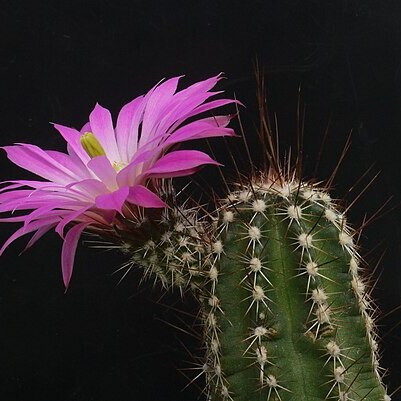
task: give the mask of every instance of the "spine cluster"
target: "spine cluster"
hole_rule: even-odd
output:
[[[341,401],[391,401],[382,383],[374,318],[376,309],[370,297],[361,258],[356,245],[357,233],[348,226],[345,217],[327,193],[313,186],[294,181],[278,182],[258,180],[231,193],[222,202],[213,221],[198,218],[198,209],[166,210],[156,229],[149,230],[149,239],[134,250],[129,263],[142,266],[146,277],[159,281],[167,288],[177,288],[182,292],[190,288],[200,301],[205,350],[205,358],[199,369],[205,374],[207,400],[216,401],[249,401],[253,400],[280,401],[321,401],[331,399]]]

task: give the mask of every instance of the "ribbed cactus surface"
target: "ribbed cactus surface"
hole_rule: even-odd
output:
[[[347,224],[345,218],[327,192],[311,185],[278,177],[265,176],[239,187],[221,201],[213,218],[201,218],[197,209],[180,208],[167,210],[156,224],[145,221],[141,230],[149,235],[143,245],[130,248],[133,255],[130,261],[142,265],[147,275],[167,287],[177,288],[183,293],[189,288],[200,301],[205,351],[205,358],[200,370],[205,376],[205,393],[208,400],[263,401],[321,401],[331,399],[342,401],[390,401],[382,382],[378,359],[373,306],[366,289],[363,264],[356,245],[357,234]]]

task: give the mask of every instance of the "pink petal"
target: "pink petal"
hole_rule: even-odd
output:
[[[109,159],[105,156],[98,156],[91,159],[88,163],[88,168],[92,170],[96,175],[106,186],[110,191],[117,189],[117,185],[116,178],[117,174],[115,170],[110,163]]]
[[[75,194],[83,200],[90,201],[94,202],[96,197],[102,194],[109,192],[107,188],[104,183],[96,179],[89,179],[73,183],[67,186],[66,189]]]
[[[93,217],[94,220],[98,221],[99,219],[99,217],[104,220],[106,224],[111,225],[112,225],[116,215],[116,211],[114,210],[108,210],[102,209],[101,212],[101,216],[100,216],[97,214],[93,216],[91,216],[92,214],[90,211],[87,213],[89,217]]]
[[[24,227],[27,227],[32,221],[40,219],[40,218],[45,216],[45,218],[49,217],[53,213],[50,213],[55,207],[54,203],[49,205],[47,204],[46,206],[40,207],[36,209],[28,215],[25,216],[24,225]],[[57,215],[63,214],[62,213],[62,211],[58,210],[57,209],[56,214]]]
[[[37,230],[31,238],[21,253],[25,252],[27,250],[31,247],[42,237],[52,228],[57,224],[55,223],[52,224],[47,226],[45,226]]]
[[[42,206],[37,208],[32,212],[28,214],[21,215],[13,217],[0,218],[0,222],[24,222],[25,226],[29,224],[32,220],[37,220],[45,216],[45,218],[64,215],[69,210],[59,210],[61,209],[52,210],[56,208],[61,208],[65,206],[68,207],[68,205],[63,205],[61,202],[60,204],[56,203],[57,204],[49,205]]]
[[[115,161],[119,161],[120,157],[118,149],[114,130],[111,116],[110,111],[97,104],[91,113],[89,117],[90,124],[92,132],[99,141],[103,148],[109,160]]]
[[[75,256],[77,246],[78,242],[83,230],[88,226],[88,223],[80,223],[71,228],[66,235],[62,249],[61,257],[62,269],[62,273],[64,285],[67,291],[69,285],[72,274]]]
[[[169,128],[169,132],[173,131],[179,126],[186,120],[199,114],[204,112],[209,111],[222,106],[234,103],[243,106],[242,103],[234,99],[216,99],[218,100],[213,100],[202,104],[189,111],[186,113],[182,113],[173,125]],[[231,119],[231,116],[228,117]]]
[[[147,151],[143,150],[139,150],[136,154],[133,159],[128,165],[118,172],[117,177],[117,183],[119,187],[126,186],[132,186],[136,183],[138,178],[142,171],[142,167],[138,165],[147,162],[153,159],[157,154],[154,149],[152,149]]]
[[[57,190],[52,190],[48,191],[39,189],[39,190],[32,189],[26,190],[16,190],[0,194],[0,212],[8,211],[32,209],[52,204],[57,207],[66,203],[79,205],[86,201],[78,192],[68,191],[67,188],[56,188]]]
[[[60,221],[57,226],[55,230],[62,238],[64,237],[64,233],[63,233],[66,226],[67,225],[71,222],[77,219],[84,213],[92,207],[92,205],[89,205],[84,207],[77,210],[68,212],[67,216]]]
[[[24,215],[20,216],[12,217],[0,218],[0,222],[8,222],[12,223],[17,222],[24,222],[26,218],[26,215]]]
[[[20,190],[15,190],[1,193],[0,196],[0,204],[4,205],[8,202],[25,197],[29,197],[34,191],[33,189],[22,189]]]
[[[26,227],[22,227],[20,228],[11,235],[3,245],[0,250],[0,256],[1,256],[7,247],[13,242],[17,239],[24,235],[29,233],[40,229],[43,227],[48,227],[48,228],[47,232],[53,225],[54,227],[54,223],[58,222],[60,219],[59,217],[55,217],[44,220],[35,221],[31,223]]]
[[[26,190],[16,190],[0,194],[0,212],[10,211],[14,211],[18,205],[22,204],[26,204],[26,209],[29,208],[27,205],[32,200],[32,196],[35,192],[35,190],[30,189]]]
[[[82,179],[91,178],[90,174],[87,169],[85,164],[75,155],[71,156],[71,155],[56,151],[50,150],[46,150],[45,152],[56,161],[70,171],[78,179]]]
[[[169,111],[160,123],[160,129],[166,130],[175,124],[178,120],[182,121],[188,115],[196,108],[206,101],[210,97],[215,95],[221,92],[209,92],[221,78],[219,75],[194,84],[187,88],[175,94],[171,103]]]
[[[8,158],[15,164],[21,167],[50,181],[61,184],[68,183],[76,179],[75,175],[70,171],[51,157],[43,150],[36,146],[27,144],[19,144],[15,145],[2,147],[6,150]]]
[[[95,199],[96,206],[100,209],[115,210],[121,213],[122,211],[122,207],[129,193],[129,187],[125,186],[111,193],[107,194],[100,195]]]
[[[203,166],[199,166],[197,167],[191,168],[174,171],[158,175],[157,178],[171,178],[188,176],[192,175],[199,171],[202,167]]]
[[[158,84],[157,84],[150,90],[149,90],[143,98],[140,106],[136,112],[134,117],[135,117],[132,123],[131,130],[134,134],[129,136],[128,139],[127,151],[128,159],[126,162],[130,162],[136,151],[138,147],[138,139],[139,127],[143,120],[143,114],[148,100],[152,95],[153,91],[157,88]]]
[[[203,104],[193,109],[194,110],[185,117],[188,118],[207,111],[230,104],[234,104],[233,103],[243,106],[243,104],[237,100],[233,99],[216,99]]]
[[[223,78],[221,73],[216,76],[211,77],[193,84],[187,88],[180,91],[175,95],[176,100],[183,101],[192,100],[198,95],[209,95],[208,97],[213,95],[216,93],[212,93],[208,92]]]
[[[171,105],[172,98],[177,88],[178,82],[181,77],[174,77],[162,83],[156,87],[147,101],[143,119],[142,134],[138,145],[141,146],[149,140],[157,131],[157,127],[161,121],[161,117],[165,115],[167,110]]]
[[[219,163],[212,159],[206,154],[202,152],[193,150],[182,150],[180,151],[176,151],[169,153],[158,160],[151,168],[143,173],[148,177],[164,178],[171,177],[184,176],[188,174],[188,170],[191,171],[194,169],[206,164],[220,165]]]
[[[231,119],[230,116],[216,116],[192,122],[171,133],[171,134],[163,132],[151,138],[148,142],[143,144],[138,150],[136,156],[131,160],[138,162],[138,158],[142,158],[141,162],[146,162],[145,158],[142,157],[142,153],[147,154],[146,159],[155,159],[166,147],[176,143],[209,137],[234,136],[235,134],[231,128],[225,128]],[[152,154],[148,156],[151,152]]]
[[[141,185],[136,185],[131,187],[127,199],[127,201],[140,206],[148,208],[159,208],[167,206],[157,195],[145,187]]]
[[[138,134],[139,126],[142,117],[144,106],[143,96],[140,96],[124,106],[119,113],[116,126],[116,138],[119,151],[121,157],[121,161],[128,163],[132,154],[134,154],[137,149]]]
[[[165,146],[183,142],[185,141],[199,139],[217,137],[235,136],[235,133],[233,129],[229,128],[220,127],[212,128],[209,127],[199,131],[185,130],[181,131],[179,134],[170,136],[163,145]]]
[[[80,142],[81,133],[75,129],[64,126],[58,124],[54,124],[54,126],[60,133],[66,141],[71,148],[80,159],[85,165],[90,160],[89,156],[83,148]]]
[[[230,128],[225,128],[228,124],[231,119],[227,116],[216,116],[218,117],[204,119],[192,122],[180,128],[174,132],[168,137],[164,143],[164,145],[169,145],[185,141],[204,138],[210,137],[231,136],[235,136],[234,130]]]
[[[92,132],[92,129],[89,122],[85,123],[82,127],[80,131],[81,136],[82,135],[87,132]]]
[[[25,185],[18,181],[7,181],[0,183],[2,184],[6,183],[10,185],[7,185],[2,188],[0,188],[0,193],[2,193],[8,191],[14,190],[20,188],[24,186]]]
[[[11,186],[2,188],[0,191],[0,193],[4,191],[8,190],[17,189],[15,188],[26,186],[37,189],[46,188],[64,188],[64,185],[57,184],[46,181],[24,180],[16,180],[14,181],[8,181],[11,183],[15,183],[14,187]]]

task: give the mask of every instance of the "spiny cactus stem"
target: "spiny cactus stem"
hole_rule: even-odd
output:
[[[221,229],[214,239],[224,246],[213,267],[218,273],[212,288],[219,301],[220,310],[210,310],[209,315],[215,323],[212,331],[206,324],[209,372],[211,401],[257,401],[261,399],[269,401],[319,401],[330,399],[345,401],[384,401],[386,396],[378,369],[374,325],[369,313],[371,305],[359,272],[359,260],[353,240],[354,232],[346,225],[344,217],[338,212],[327,194],[307,187],[298,188],[289,183],[281,188],[242,191],[230,194],[228,198],[230,203],[223,212]],[[216,347],[216,336],[220,347]]]
[[[276,211],[268,217],[271,219],[271,229],[269,245],[267,249],[269,253],[268,258],[271,261],[269,265],[271,269],[271,279],[275,289],[272,307],[276,322],[274,331],[281,334],[272,337],[272,341],[266,343],[267,350],[273,364],[277,363],[281,368],[287,370],[284,374],[285,380],[283,386],[291,388],[293,394],[302,394],[302,399],[313,401],[322,400],[322,391],[321,387],[322,382],[316,372],[323,368],[319,360],[321,356],[311,342],[305,338],[305,328],[303,324],[306,320],[304,304],[305,300],[305,285],[294,277],[299,267],[299,257],[291,251],[293,240],[288,239],[286,233],[287,227],[279,221],[280,217]],[[283,375],[277,370],[277,381],[283,380]],[[290,362],[283,365],[281,361],[290,356]]]
[[[246,350],[249,344],[245,341],[244,333],[250,333],[253,326],[249,313],[247,313],[248,303],[243,301],[249,297],[249,291],[240,284],[244,276],[244,269],[243,262],[236,256],[239,254],[245,254],[245,242],[238,243],[237,239],[243,236],[242,229],[238,226],[228,231],[225,241],[224,253],[220,259],[218,282],[215,293],[224,309],[224,313],[220,313],[218,317],[219,330],[223,335],[219,336],[221,360],[218,362],[221,364],[220,368],[224,370],[225,379],[228,379],[230,383],[230,391],[238,395],[235,400],[242,401],[247,401],[250,394],[255,393],[257,382],[255,379],[255,371],[247,368],[253,363],[252,359],[246,358]],[[220,384],[225,387],[226,383],[223,382]]]
[[[157,235],[157,225],[151,225],[144,231],[153,236],[133,253],[132,263],[141,263],[147,277],[155,276],[166,288],[178,288],[181,293],[190,288],[201,303],[206,358],[199,369],[206,374],[206,391],[208,401],[375,401],[389,401],[379,370],[377,346],[372,313],[374,309],[361,274],[361,263],[354,240],[355,232],[346,224],[345,217],[338,210],[328,194],[310,185],[288,181],[277,187],[270,183],[254,183],[252,188],[230,193],[219,211],[221,220],[209,222],[196,218],[196,210],[190,209],[182,214],[169,211],[159,228],[163,231]]]

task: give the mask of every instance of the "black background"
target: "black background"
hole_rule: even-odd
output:
[[[349,217],[356,227],[362,222],[365,214],[371,215],[393,194],[392,207],[400,203],[401,69],[401,3],[397,1],[271,1],[172,1],[2,1],[0,8],[0,143],[29,142],[47,148],[63,149],[64,144],[48,121],[80,128],[97,100],[116,114],[122,105],[147,90],[162,78],[185,74],[184,83],[188,84],[223,71],[228,79],[219,84],[230,96],[234,94],[247,106],[241,113],[248,140],[257,155],[254,126],[257,121],[254,70],[255,58],[265,67],[270,111],[276,113],[283,148],[294,142],[297,120],[298,87],[305,107],[305,176],[311,179],[325,128],[331,123],[317,178],[324,180],[330,176],[348,135],[352,129],[352,145],[335,181],[334,197],[344,197],[350,203],[379,170],[381,175],[353,207]],[[55,234],[49,234],[31,250],[18,257],[24,241],[18,241],[0,258],[0,399],[10,401],[78,401],[197,400],[198,389],[193,385],[182,391],[188,381],[177,369],[191,368],[191,353],[199,344],[195,338],[167,325],[167,320],[182,328],[191,324],[192,318],[176,310],[195,313],[191,300],[180,301],[178,294],[161,297],[161,292],[147,284],[138,286],[140,275],[131,272],[119,286],[119,276],[111,274],[123,260],[120,254],[79,248],[70,290],[64,295],[60,267],[60,241]],[[376,286],[373,294],[383,312],[379,323],[384,351],[382,365],[391,371],[387,379],[391,393],[401,382],[401,309],[385,316],[401,303],[401,252],[400,211],[400,207],[390,211],[365,230],[361,240],[362,252],[373,265],[386,252],[375,274]],[[0,180],[30,176],[15,167],[2,155],[0,159]],[[214,141],[216,158],[230,164],[224,142]],[[17,227],[1,224],[0,235],[3,241]],[[374,168],[356,189],[347,192],[372,164]],[[212,184],[218,181],[214,170],[205,170],[199,180],[211,177]]]

